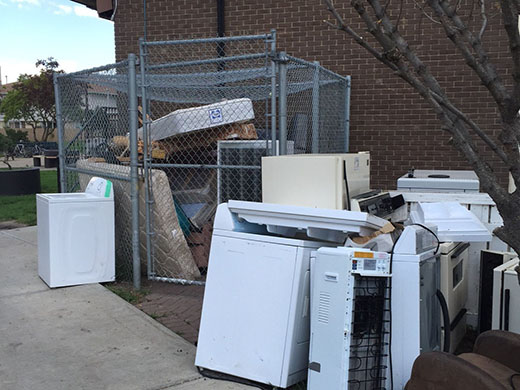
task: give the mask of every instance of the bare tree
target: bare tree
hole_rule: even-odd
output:
[[[519,152],[520,134],[520,38],[518,24],[520,0],[500,0],[494,3],[481,1],[469,3],[473,13],[474,5],[478,6],[479,25],[470,27],[469,18],[464,18],[460,11],[460,1],[436,0],[414,0],[414,5],[418,7],[429,22],[439,24],[460,55],[485,87],[496,105],[500,119],[500,134],[495,138],[450,101],[444,89],[425,63],[402,35],[399,28],[404,6],[402,0],[398,4],[398,10],[391,15],[387,8],[391,0],[351,0],[350,5],[360,17],[371,40],[365,39],[360,32],[353,29],[334,5],[333,0],[323,0],[333,18],[333,22],[325,21],[329,25],[346,33],[373,56],[416,90],[437,115],[443,130],[450,135],[453,146],[461,152],[479,177],[482,188],[495,202],[504,222],[503,227],[496,229],[495,234],[520,254],[520,194],[519,189],[510,194],[494,171],[479,143],[483,142],[509,171],[517,188],[520,188],[520,156]],[[512,86],[508,86],[499,76],[482,43],[491,16],[485,6],[499,10],[495,16],[501,16],[501,23],[507,34],[512,65]]]

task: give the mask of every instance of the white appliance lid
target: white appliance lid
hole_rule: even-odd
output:
[[[414,170],[414,177],[408,177],[408,174],[404,175],[398,179],[398,188],[430,188],[465,189],[479,189],[479,181],[478,177],[474,171],[464,170]]]
[[[50,203],[58,203],[83,202],[87,202],[94,201],[92,202],[109,201],[113,201],[113,198],[105,198],[99,197],[89,193],[56,193],[52,194],[51,193],[47,194],[37,194],[37,197],[46,201]]]
[[[474,214],[466,208],[456,202],[439,202],[437,203],[418,203],[413,206],[410,216],[413,223],[428,224],[432,224],[437,225],[438,229],[437,236],[441,242],[445,242],[449,241],[456,242],[484,242],[491,241],[492,237],[490,232]]]
[[[292,231],[305,230],[308,237],[333,241],[340,241],[345,239],[348,233],[358,233],[362,235],[369,235],[378,230],[388,223],[386,220],[366,213],[343,210],[324,209],[296,206],[230,200],[227,205],[230,211],[250,223],[261,225],[266,225],[269,232],[281,234]]]

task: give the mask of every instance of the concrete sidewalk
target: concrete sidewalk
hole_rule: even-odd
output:
[[[37,274],[36,226],[20,229],[0,231],[0,390],[36,389],[40,390],[85,389],[193,390],[200,389],[228,390],[253,388],[228,382],[208,380],[201,378],[194,366],[195,347],[128,303],[98,284],[56,289],[51,290],[41,281]]]

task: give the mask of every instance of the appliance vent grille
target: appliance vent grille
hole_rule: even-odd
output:
[[[318,322],[326,324],[328,324],[329,320],[330,305],[331,299],[331,295],[328,293],[324,292],[320,292],[319,300],[318,315]]]

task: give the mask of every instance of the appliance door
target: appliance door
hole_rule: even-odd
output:
[[[469,243],[459,243],[449,255],[448,253],[449,270],[447,290],[446,289],[447,296],[444,292],[448,305],[452,330],[456,327],[466,312],[466,305],[468,294],[468,282],[467,273],[469,257]]]
[[[421,263],[420,268],[420,345],[421,353],[432,351],[440,349],[440,339],[441,331],[440,318],[441,316],[439,302],[436,293],[439,288],[439,275],[440,267],[438,257],[434,257]]]

